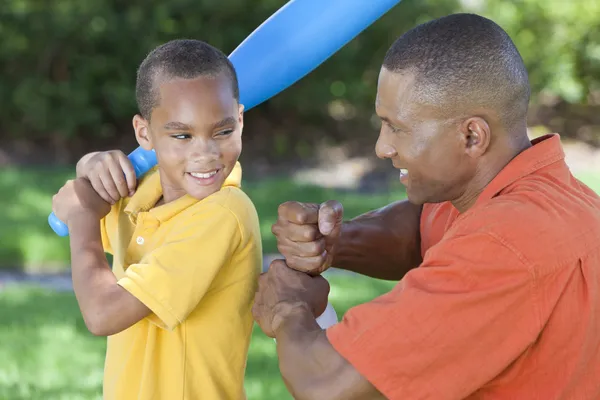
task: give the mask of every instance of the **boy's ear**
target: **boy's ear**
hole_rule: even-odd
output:
[[[238,109],[239,112],[238,117],[238,122],[240,127],[240,131],[244,130],[243,129],[244,121],[244,106],[243,104],[239,104]]]
[[[138,114],[133,117],[133,121],[132,121],[136,137],[138,143],[143,149],[148,150],[152,150],[153,146],[150,134],[150,130],[148,121]]]

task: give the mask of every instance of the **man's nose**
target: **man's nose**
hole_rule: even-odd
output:
[[[389,159],[394,157],[398,154],[396,150],[386,139],[385,134],[381,131],[376,144],[375,151],[378,158],[385,159]]]

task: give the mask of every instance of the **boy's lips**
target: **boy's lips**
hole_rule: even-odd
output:
[[[190,176],[191,175],[196,178],[208,179],[209,178],[217,174],[218,172],[218,170],[211,170],[213,171],[205,172],[190,172]]]
[[[216,182],[220,172],[222,171],[222,168],[218,168],[216,169],[200,171],[192,171],[186,173],[194,182],[203,186],[210,186]]]

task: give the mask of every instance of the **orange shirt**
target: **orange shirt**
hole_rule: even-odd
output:
[[[461,215],[450,203],[424,205],[421,223],[423,263],[407,274],[391,292],[349,311],[341,322],[327,331],[328,337],[335,349],[389,399],[469,399],[588,400],[600,398],[600,197],[573,177],[564,161],[559,135],[549,135],[533,141],[533,146],[514,158],[488,186],[471,209]]]

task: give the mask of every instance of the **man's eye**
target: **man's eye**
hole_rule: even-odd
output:
[[[393,133],[397,133],[400,132],[400,129],[395,127],[392,125],[388,123],[389,124],[387,124],[390,129],[391,129]]]

